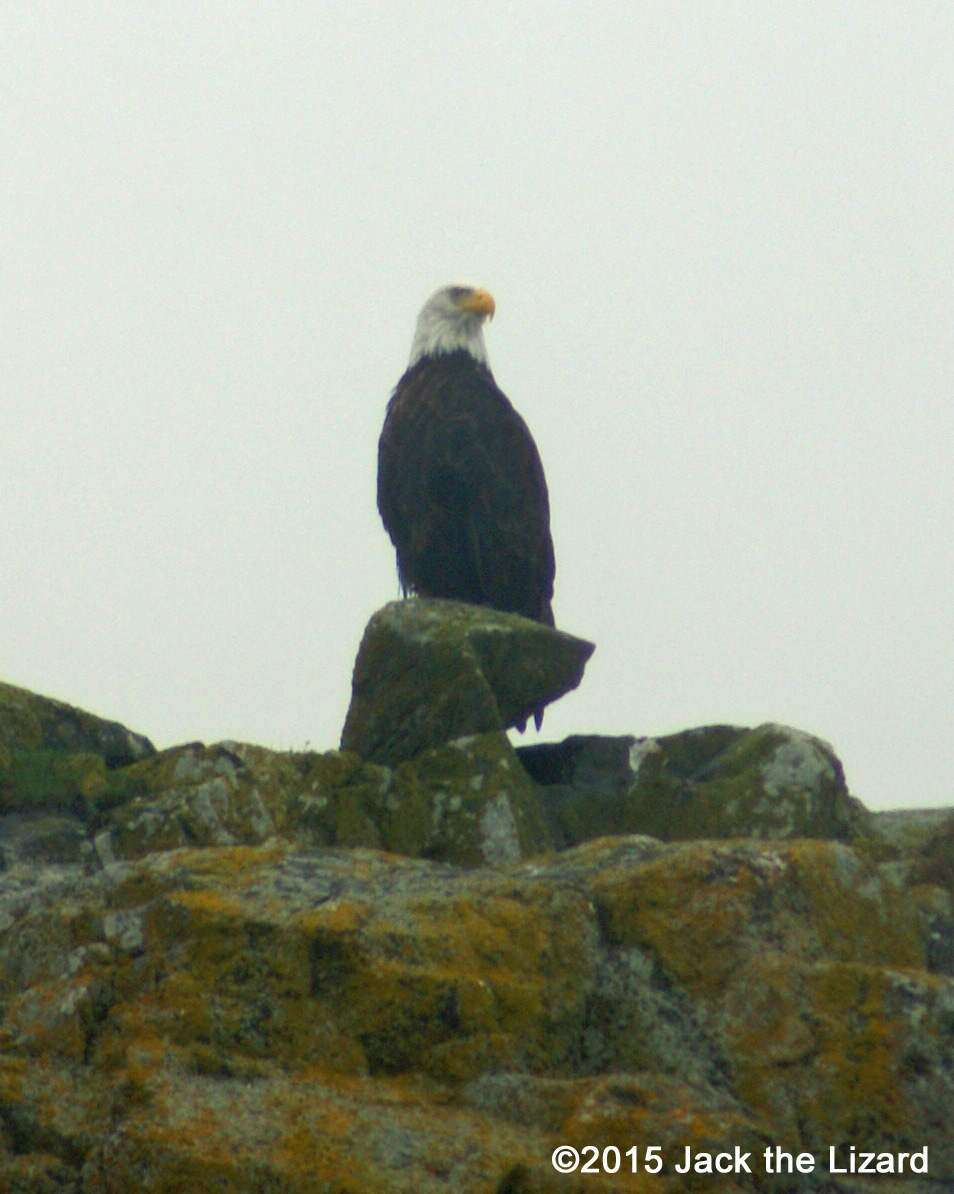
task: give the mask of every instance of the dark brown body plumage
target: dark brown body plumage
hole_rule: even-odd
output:
[[[392,394],[379,444],[378,473],[378,508],[396,549],[400,580],[405,590],[419,595],[486,605],[553,625],[551,604],[555,566],[549,523],[548,495],[541,460],[526,424],[494,382],[491,372],[464,349],[422,358],[407,370]]]

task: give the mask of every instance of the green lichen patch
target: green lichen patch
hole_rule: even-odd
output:
[[[376,823],[390,774],[353,756],[334,751],[323,754],[276,752],[244,744],[222,743],[208,747],[197,744],[178,747],[123,771],[122,779],[128,798],[97,820],[113,857],[140,857],[152,851],[187,847],[260,843],[275,835],[306,845],[379,845],[380,835]]]
[[[304,845],[334,845],[352,847],[379,847],[383,844],[382,821],[388,815],[391,774],[387,768],[366,762],[353,752],[330,751],[325,753],[293,756],[298,774],[294,782],[289,782],[285,789],[288,801],[288,824],[294,839]]]
[[[115,722],[106,721],[84,711],[10,685],[0,684],[0,814],[44,810],[86,813],[104,787],[105,774],[154,753],[150,741]]]
[[[393,789],[381,820],[383,846],[396,851],[470,866],[490,862],[510,862],[547,849],[549,842],[535,790],[505,734],[499,732],[458,740],[427,752],[395,769]]]
[[[38,811],[71,813],[85,818],[107,786],[107,770],[102,756],[88,753],[66,753],[42,747],[8,749],[0,763],[0,815]]]
[[[362,1042],[371,1072],[394,1073],[412,1070],[459,1082],[487,1068],[548,1068],[568,1064],[576,1049],[584,1013],[585,983],[563,971],[560,959],[594,940],[592,914],[580,898],[540,892],[532,898],[492,894],[476,902],[442,898],[414,899],[405,906],[400,917],[387,915],[370,918],[358,930],[337,934],[327,928],[315,938],[313,989],[335,1020]]]
[[[768,845],[697,843],[644,863],[621,879],[612,874],[596,884],[603,929],[611,942],[649,947],[678,979],[701,996],[720,989],[766,947],[810,959],[826,957],[902,967],[924,965],[923,933],[915,904],[846,846],[819,842],[793,842]]]
[[[524,723],[530,715],[578,684],[593,645],[544,625],[515,615],[452,601],[414,599],[391,603],[375,614],[364,633],[355,664],[351,701],[342,736],[342,747],[374,762],[394,766],[418,756],[422,751],[462,737],[493,732]]]
[[[639,763],[629,795],[631,829],[669,840],[746,837],[769,839],[808,837],[847,840],[866,831],[866,820],[860,807],[849,797],[839,761],[826,743],[788,727],[768,725],[746,732],[719,725],[650,741],[634,749]]]

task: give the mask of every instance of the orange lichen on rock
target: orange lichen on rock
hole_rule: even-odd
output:
[[[84,796],[69,766],[39,783],[56,708],[9,722],[2,749],[21,753],[9,776],[32,776],[44,802],[32,820],[14,800],[0,845],[0,1190],[89,1194],[663,1194],[778,1190],[760,1162],[770,1144],[819,1159],[812,1181],[832,1194],[880,1194],[851,1176],[826,1175],[829,1146],[930,1152],[930,1180],[940,1187],[954,1182],[954,904],[923,858],[945,857],[947,825],[903,827],[913,846],[863,835],[854,840],[663,840],[637,834],[596,838],[565,850],[526,856],[547,834],[536,788],[505,739],[491,734],[438,747],[391,770],[342,752],[289,756],[235,744],[181,748],[114,766],[98,755],[104,786]],[[722,757],[719,782],[790,793],[818,773],[852,818],[838,768],[813,740],[766,731],[753,737],[723,728],[660,747],[656,779],[675,799],[681,770],[696,776],[690,796],[706,803],[697,754],[707,744]],[[685,1156],[735,1152],[750,1153],[752,1173],[676,1169]],[[64,712],[85,746],[124,736]],[[626,781],[599,785],[607,817],[630,807]],[[563,1144],[578,1151],[576,1171],[557,1174],[552,1153]],[[568,752],[581,768],[601,751],[579,742]],[[354,844],[400,840],[416,857]],[[663,1168],[645,1163],[657,1147]]]

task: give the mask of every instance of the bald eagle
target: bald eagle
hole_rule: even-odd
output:
[[[486,290],[452,284],[437,291],[424,306],[418,318],[408,366],[391,396],[379,443],[377,500],[380,514],[396,550],[400,582],[405,593],[486,605],[553,626],[552,600],[555,563],[549,524],[548,492],[540,457],[527,425],[495,383],[489,364],[481,326],[495,311],[494,299]]]

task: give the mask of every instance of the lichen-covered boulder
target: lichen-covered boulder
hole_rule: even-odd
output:
[[[363,760],[351,752],[291,753],[231,742],[207,746],[195,743],[165,751],[126,769],[111,781],[90,824],[91,848],[98,865],[186,846],[256,845],[276,837],[299,846],[363,846],[468,865],[519,860],[551,847],[536,791],[504,733],[456,739],[392,770]],[[77,854],[81,853],[83,825],[74,826]]]
[[[301,849],[284,843],[163,850],[91,871],[67,864],[29,890],[0,873],[0,1189],[133,1194],[281,1191],[285,1194],[528,1194],[814,1189],[844,1194],[884,1189],[828,1172],[831,1146],[844,1167],[849,1150],[929,1151],[929,1178],[939,1191],[954,1181],[954,978],[931,971],[921,891],[900,886],[884,866],[835,841],[674,843],[632,837],[600,840],[531,862],[467,869],[363,849]],[[677,1175],[686,1148],[749,1153],[751,1175]],[[793,1187],[766,1173],[763,1152],[773,1146],[814,1157],[812,1183]],[[663,1173],[602,1172],[603,1159],[652,1144],[661,1149]],[[598,1150],[592,1178],[558,1176],[550,1157],[561,1145]]]
[[[828,743],[791,727],[769,724],[750,730],[727,726],[704,727],[658,738],[574,736],[561,743],[517,748],[520,759],[542,789],[543,808],[557,846],[566,846],[607,834],[646,833],[664,840],[748,837],[765,839],[820,838],[847,840],[870,833],[870,814],[848,793],[841,764]]]
[[[951,812],[869,815],[848,796],[837,760],[819,740],[781,727],[713,727],[655,740],[581,738],[516,753],[501,728],[442,742],[390,767],[345,751],[284,753],[232,742],[111,758],[95,738],[51,739],[19,700],[4,726],[11,797],[0,820],[0,1190],[18,1194],[262,1194],[654,1194],[816,1191],[828,1194],[933,1194],[954,1186],[954,895]],[[748,1156],[749,1172],[679,1171],[687,1152]],[[811,1157],[805,1180],[768,1172],[765,1149]],[[885,1166],[874,1179],[850,1171],[850,1159],[872,1150]],[[572,1147],[589,1172],[556,1173],[554,1149]],[[657,1175],[644,1164],[651,1144],[665,1163]],[[679,840],[699,831],[724,840]],[[628,835],[651,824],[659,836]]]
[[[950,808],[893,810],[874,814],[871,819],[873,836],[906,859],[905,872],[917,881],[939,884],[954,892],[954,813]]]
[[[427,751],[396,768],[387,801],[387,814],[382,817],[382,844],[387,850],[466,865],[512,862],[549,850],[551,842],[535,786],[521,765],[506,735],[500,731],[456,740]]]
[[[342,736],[341,747],[373,762],[394,765],[415,757],[424,750],[458,738],[502,730],[525,723],[533,713],[577,686],[594,645],[526,618],[482,607],[442,600],[414,599],[390,603],[372,617],[364,634],[355,664],[352,697]]]
[[[93,800],[106,783],[107,772],[154,754],[154,748],[148,739],[125,728],[117,722],[104,720],[67,704],[6,684],[0,684],[0,815],[39,810],[62,813],[75,812]]]

